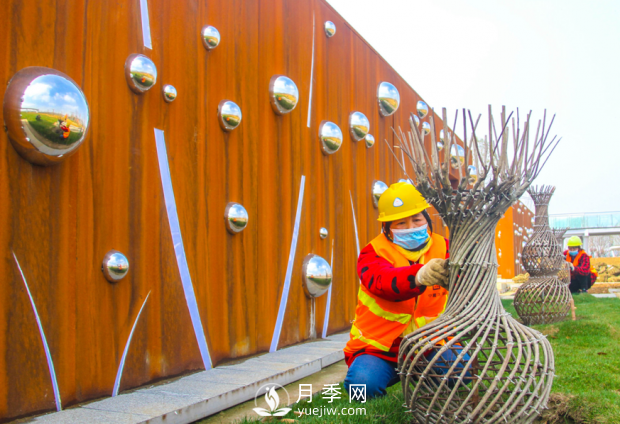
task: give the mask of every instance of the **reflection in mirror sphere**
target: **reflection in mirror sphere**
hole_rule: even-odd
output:
[[[331,38],[336,32],[336,27],[334,23],[330,21],[326,21],[324,25],[324,29],[326,34],[328,38]]]
[[[177,96],[177,92],[175,87],[171,85],[164,85],[163,90],[163,94],[165,101],[169,103],[175,100]]]
[[[238,233],[244,230],[248,223],[248,214],[245,208],[241,205],[237,203],[229,202],[226,207],[224,217],[227,231],[233,235]]]
[[[220,124],[223,130],[230,131],[238,127],[242,119],[242,115],[241,110],[237,104],[231,101],[227,100],[222,100],[218,106],[218,116]]]
[[[328,121],[322,121],[320,125],[319,132],[319,138],[321,142],[321,146],[323,153],[327,155],[332,154],[339,150],[342,144],[343,138],[342,133],[340,129],[335,123]]]
[[[144,93],[155,85],[157,78],[157,69],[153,61],[149,58],[141,54],[132,54],[127,59],[125,65],[125,73],[128,84],[131,90],[138,94]]]
[[[383,116],[389,116],[396,112],[399,106],[400,102],[400,96],[398,91],[394,85],[388,82],[382,82],[378,85],[377,92],[377,98],[379,105],[380,114]]]
[[[201,37],[204,46],[208,51],[213,49],[219,45],[220,39],[220,33],[215,27],[206,25],[202,29],[201,33]]]
[[[326,228],[322,227],[319,231],[320,238],[323,239],[327,238],[328,234],[328,230]]]
[[[115,250],[110,250],[105,256],[103,260],[102,267],[102,271],[105,277],[110,283],[114,283],[119,281],[125,277],[129,269],[129,264],[127,258],[121,253]]]
[[[61,162],[75,152],[85,139],[88,131],[90,118],[89,107],[83,92],[70,77],[58,71],[42,67],[28,67],[17,72],[10,81],[5,93],[4,102],[4,119],[9,138],[16,151],[25,159],[32,163],[40,165],[50,165]]]
[[[365,138],[364,137],[366,147],[369,148],[373,147],[373,146],[375,143],[375,139],[373,135],[369,134],[367,134]]]
[[[444,142],[440,140],[441,141],[437,141],[436,146],[438,151],[442,151],[444,147]]]
[[[355,141],[359,141],[363,139],[368,133],[370,124],[368,119],[363,113],[355,111],[351,113],[349,117],[349,126],[351,136]]]
[[[422,128],[424,132],[424,136],[425,136],[430,134],[431,130],[430,124],[427,122],[423,122],[422,124]]]
[[[374,181],[372,188],[372,196],[373,206],[378,209],[378,203],[379,199],[383,193],[384,191],[388,189],[388,187],[384,182],[380,181],[376,180],[378,181]]]
[[[468,168],[468,180],[469,184],[473,185],[474,184],[478,181],[478,177],[477,168],[473,165],[469,165]]]
[[[320,296],[328,290],[332,282],[332,269],[328,262],[323,258],[317,255],[309,254],[304,259],[302,266],[302,283],[306,296],[310,298],[315,298]]]
[[[459,167],[463,167],[465,163],[464,150],[460,145],[453,144],[450,150],[450,164],[453,169],[458,169]]]
[[[421,118],[425,118],[423,117],[427,116],[429,109],[427,104],[423,101],[418,101],[417,104],[417,110],[418,116]]]
[[[274,75],[271,79],[269,88],[271,105],[275,113],[279,115],[283,115],[291,112],[296,106],[299,99],[299,92],[295,83],[288,77],[280,75]]]

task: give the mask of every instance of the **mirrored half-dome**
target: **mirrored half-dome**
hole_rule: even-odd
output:
[[[422,128],[425,136],[430,134],[431,130],[431,127],[429,123],[427,122],[423,122],[422,124]]]
[[[335,123],[328,121],[322,121],[319,128],[319,137],[321,144],[322,152],[327,155],[332,154],[338,151],[342,144],[343,139],[343,135],[341,130]]]
[[[25,160],[38,165],[52,165],[61,162],[74,153],[86,138],[89,129],[90,115],[88,103],[80,87],[68,76],[61,72],[46,67],[27,67],[17,72],[10,81],[5,93],[3,111],[6,130],[13,147]]]
[[[319,231],[320,238],[323,239],[327,238],[328,236],[328,230],[326,228],[322,227],[321,227]]]
[[[246,209],[241,205],[237,203],[231,202],[227,204],[225,209],[224,218],[227,231],[232,234],[237,234],[242,231],[247,227],[249,217]]]
[[[472,165],[468,165],[468,183],[472,185],[476,183],[478,180],[478,172],[476,166]]]
[[[201,33],[201,37],[204,47],[209,51],[215,48],[219,45],[220,41],[220,33],[216,28],[212,26],[207,25],[202,28]]]
[[[283,75],[275,75],[271,78],[269,87],[270,101],[272,107],[275,113],[279,115],[284,115],[290,113],[297,105],[299,98],[299,92],[297,87],[293,80]]]
[[[377,92],[377,99],[378,101],[380,114],[383,116],[390,116],[398,110],[400,103],[400,95],[396,87],[392,84],[388,82],[382,82],[378,85]]]
[[[104,257],[102,264],[102,271],[106,279],[111,283],[116,283],[125,277],[129,270],[129,262],[125,255],[115,250],[110,250]]]
[[[334,36],[336,32],[336,27],[334,23],[330,21],[326,21],[324,25],[324,29],[327,37],[330,38]]]
[[[378,202],[381,196],[388,188],[387,184],[381,181],[377,180],[373,183],[372,187],[372,191],[371,196],[372,196],[373,206],[378,209]]]
[[[419,117],[422,118],[426,117],[429,111],[428,105],[423,101],[422,102],[421,100],[417,102],[417,112]]]
[[[309,254],[304,259],[302,266],[302,283],[304,291],[307,297],[314,298],[321,296],[328,290],[332,282],[332,269],[328,262],[320,256],[313,254]]]
[[[169,85],[164,85],[162,92],[163,91],[164,100],[169,103],[174,101],[176,99],[177,95],[177,91],[175,87],[171,85],[167,84]]]
[[[351,136],[355,141],[359,141],[363,139],[368,134],[370,125],[368,118],[364,114],[360,112],[355,111],[355,112],[350,113],[349,120],[349,127]]]
[[[153,61],[149,58],[141,54],[132,54],[127,59],[125,63],[125,74],[127,82],[131,90],[138,94],[141,94],[147,91],[154,86],[157,80],[157,69]]]
[[[364,137],[366,147],[369,148],[373,147],[375,143],[375,139],[373,135],[371,134],[367,134],[365,138]]]
[[[240,125],[242,119],[242,115],[240,107],[235,103],[231,101],[227,100],[222,100],[218,106],[218,119],[221,126],[223,130],[228,131],[232,131]]]

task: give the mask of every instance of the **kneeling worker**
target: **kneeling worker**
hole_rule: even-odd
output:
[[[581,239],[577,236],[571,236],[568,241],[568,251],[566,255],[566,261],[569,262],[571,270],[570,275],[571,280],[569,287],[570,292],[575,294],[586,293],[591,284],[591,274],[590,259],[587,253],[582,248],[582,244]]]
[[[365,384],[368,398],[386,394],[386,388],[400,381],[395,368],[397,364],[399,347],[403,337],[436,318],[444,311],[447,300],[448,271],[445,261],[448,257],[448,242],[444,237],[432,233],[432,223],[426,209],[430,206],[416,188],[409,183],[401,182],[392,185],[383,193],[378,202],[379,220],[382,224],[382,232],[361,251],[358,259],[357,270],[361,283],[358,295],[358,302],[349,340],[344,350],[346,362],[349,368],[344,384],[348,391],[351,384]]]

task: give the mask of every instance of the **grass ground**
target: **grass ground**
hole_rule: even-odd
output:
[[[550,325],[534,326],[546,335],[554,348],[556,365],[556,376],[548,409],[538,422],[547,424],[564,423],[620,423],[620,301],[616,299],[601,299],[588,295],[575,296],[577,321],[570,320]],[[360,404],[350,404],[344,388],[340,385],[343,399],[330,403],[324,397],[315,396],[310,404],[305,400],[293,405],[293,411],[289,412],[281,422],[327,423],[409,423],[411,418],[402,407],[404,401],[400,384],[389,388],[387,396]],[[316,407],[317,414],[323,411],[323,416],[297,416],[294,411]],[[344,407],[348,413],[356,413],[349,408],[365,407],[365,415],[342,415]],[[504,307],[516,317],[516,313],[512,305],[512,300],[503,300]],[[337,416],[326,414],[327,409],[339,412]],[[251,423],[259,419],[246,419],[240,423]]]

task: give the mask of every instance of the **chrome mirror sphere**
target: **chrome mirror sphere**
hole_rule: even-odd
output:
[[[365,143],[367,148],[372,148],[375,143],[375,139],[373,135],[369,134],[367,134],[365,138]]]
[[[319,138],[321,142],[321,147],[324,154],[327,155],[332,154],[339,150],[342,144],[343,138],[342,133],[340,129],[335,123],[328,121],[322,121],[319,128]]]
[[[464,149],[459,145],[453,144],[451,148],[450,155],[450,164],[453,169],[457,169],[464,166],[465,162]]]
[[[323,258],[317,255],[309,254],[304,259],[302,267],[302,283],[306,296],[310,298],[315,298],[320,296],[328,290],[332,282],[332,269],[328,262]]]
[[[171,85],[164,85],[163,90],[163,94],[165,101],[169,103],[175,100],[177,96],[177,92],[175,87]]]
[[[334,23],[330,21],[326,21],[324,25],[324,29],[326,34],[328,38],[331,38],[336,32],[336,27]]]
[[[400,102],[400,96],[398,91],[394,85],[388,82],[382,82],[378,85],[377,92],[377,98],[379,105],[380,114],[383,116],[389,116],[396,112],[399,106]]]
[[[141,94],[147,91],[156,83],[157,77],[157,69],[153,61],[149,58],[141,54],[132,54],[127,59],[125,63],[125,73],[126,79],[131,90],[138,94]]]
[[[273,75],[270,81],[269,90],[271,106],[276,114],[280,115],[284,115],[291,112],[297,105],[299,98],[299,92],[295,83],[288,77],[280,75]]]
[[[201,37],[204,47],[209,51],[215,48],[219,45],[220,41],[220,33],[215,27],[207,25],[202,28],[201,33]]]
[[[328,230],[326,228],[322,227],[319,231],[320,238],[323,239],[327,238],[328,234]]]
[[[242,115],[241,110],[237,104],[231,101],[227,100],[222,100],[218,106],[218,118],[221,128],[226,131],[231,131],[238,127],[242,119]]]
[[[5,92],[3,110],[5,125],[10,141],[17,152],[25,159],[34,164],[41,165],[51,165],[61,162],[74,153],[87,137],[90,118],[89,107],[83,92],[69,76],[53,69],[41,67],[27,67],[17,72],[10,81]]]
[[[104,257],[102,265],[102,271],[105,277],[110,283],[114,283],[119,281],[125,277],[129,269],[129,263],[126,257],[121,253],[115,250],[110,250]]]
[[[445,142],[445,131],[442,129],[441,128],[439,135],[440,141]]]
[[[378,203],[379,199],[383,193],[384,191],[388,189],[388,187],[384,182],[380,181],[376,180],[378,181],[374,181],[372,188],[372,196],[373,206],[378,209]]]
[[[468,180],[469,184],[473,185],[474,184],[478,181],[478,177],[477,168],[473,165],[469,165],[468,168],[468,175],[469,173]]]
[[[423,101],[418,101],[417,104],[417,112],[419,117],[422,118],[426,117],[428,113],[429,109],[427,104]]]
[[[349,114],[349,127],[351,136],[355,141],[359,141],[363,139],[368,133],[370,124],[368,119],[363,113],[355,111]]]
[[[438,151],[442,151],[444,147],[444,143],[443,141],[440,141],[436,142],[437,149]]]
[[[245,208],[241,205],[237,203],[229,202],[226,207],[224,216],[226,227],[229,233],[233,234],[237,234],[245,229],[248,223],[248,214]]]
[[[416,129],[417,128],[418,128],[420,124],[420,120],[416,114],[410,113],[410,123],[413,123]]]
[[[422,124],[422,128],[424,132],[424,136],[425,136],[430,134],[431,130],[430,124],[427,122],[423,122]]]

